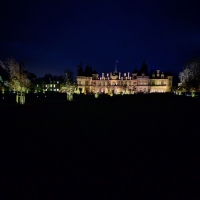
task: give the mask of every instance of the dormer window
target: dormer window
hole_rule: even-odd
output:
[[[164,75],[162,71],[161,78],[164,78]]]
[[[133,77],[136,78],[137,77],[137,73],[133,73]]]
[[[152,74],[152,78],[155,78],[155,74]]]

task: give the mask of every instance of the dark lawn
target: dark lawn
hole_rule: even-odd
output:
[[[146,195],[147,199],[151,195],[165,194],[166,197],[174,195],[174,199],[185,192],[193,191],[193,196],[197,190],[195,186],[195,181],[199,181],[199,148],[200,100],[196,98],[168,95],[142,95],[110,97],[104,96],[97,99],[90,97],[78,97],[72,102],[66,102],[64,97],[62,101],[36,102],[30,102],[23,106],[5,105],[0,106],[1,131],[0,136],[2,153],[1,162],[1,194],[3,198],[12,194],[23,199],[31,199],[41,193],[43,197],[55,195],[57,200],[64,194],[71,199],[87,199],[85,195],[96,195],[96,199],[122,195],[125,199],[129,199],[134,194],[140,195],[141,199]]]

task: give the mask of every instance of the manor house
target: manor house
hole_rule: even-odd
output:
[[[77,76],[77,80],[78,88],[82,93],[86,92],[87,93],[108,93],[119,94],[124,93],[122,94],[146,93],[150,93],[154,92],[158,93],[171,92],[173,75],[169,74],[165,74],[159,70],[156,70],[156,72],[149,75],[148,75],[144,73],[140,73],[136,70],[135,69],[131,75],[130,72],[124,73],[119,72],[117,73],[116,71],[112,73],[102,73],[100,77],[97,73],[94,73],[90,76]]]

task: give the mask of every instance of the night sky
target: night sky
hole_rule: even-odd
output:
[[[148,64],[149,68],[158,68],[162,71],[172,70],[172,72],[177,72],[181,71],[185,63],[192,58],[200,55],[200,0],[133,0],[86,0],[38,0],[32,1],[26,0],[1,0],[0,7],[0,60],[4,61],[11,56],[18,61],[22,60],[26,61],[25,68],[38,76],[42,76],[46,73],[51,73],[54,75],[61,75],[66,68],[76,71],[78,64],[82,61],[84,68],[88,63],[100,73],[106,73],[114,70],[116,58],[118,61],[118,71],[125,72],[132,72],[135,67],[141,67],[143,60]]]

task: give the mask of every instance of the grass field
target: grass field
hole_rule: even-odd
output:
[[[96,99],[92,96],[79,96],[72,102],[67,102],[65,96],[60,97],[59,101],[53,100],[38,100],[34,102],[27,98],[27,104],[17,107],[11,100],[9,104],[2,103],[0,107],[0,137],[2,153],[1,166],[2,178],[1,196],[6,197],[12,194],[22,199],[28,199],[36,197],[39,192],[44,197],[57,195],[57,199],[64,194],[70,199],[87,199],[85,195],[89,196],[94,194],[99,198],[124,195],[124,199],[129,199],[136,193],[141,197],[162,192],[166,195],[181,195],[184,187],[192,190],[195,195],[195,181],[199,180],[198,172],[199,168],[199,123],[200,100],[196,98],[163,94],[147,94],[149,95],[105,96]]]

